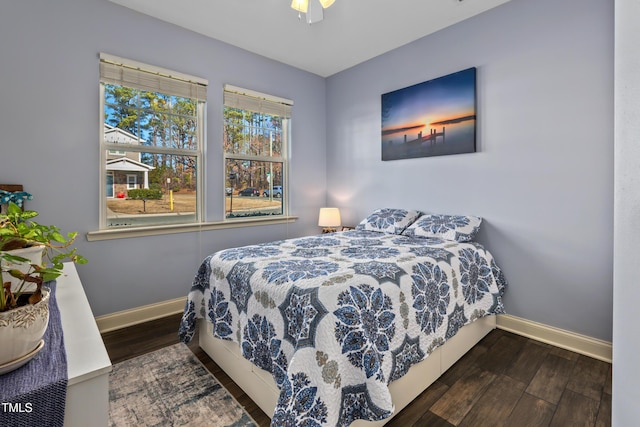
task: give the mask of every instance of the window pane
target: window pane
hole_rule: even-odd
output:
[[[106,84],[104,93],[105,100],[105,104],[110,104],[114,106],[132,107],[137,108],[139,100],[139,90],[122,86],[112,85]]]
[[[108,123],[118,123],[118,121],[111,116],[107,115],[107,119],[104,125],[104,133],[103,137],[105,142],[132,145],[140,145],[138,123],[134,122],[126,128],[117,127]],[[122,150],[127,148],[125,145]]]
[[[151,92],[143,92],[124,87],[105,85],[105,102],[104,111],[105,123],[109,126],[117,128],[128,133],[127,143],[139,140],[142,145],[177,149],[198,150],[197,125],[198,103],[194,100]],[[124,141],[115,141],[105,138],[105,142],[126,142]]]
[[[197,188],[196,171],[197,161],[195,156],[183,156],[162,154],[126,152],[122,155],[114,155],[107,152],[106,171],[107,175],[106,182],[107,227],[114,227],[159,225],[162,224],[188,223],[197,221]]]
[[[256,156],[267,156],[280,157],[282,144],[282,118],[254,112],[240,110],[233,108],[225,107],[224,112],[224,150],[228,153]]]
[[[197,121],[195,117],[191,116],[178,115],[171,117],[171,131],[172,147],[180,149],[196,150],[198,146],[197,133]]]
[[[153,92],[145,91],[141,93],[141,97],[140,108],[147,109],[162,113],[170,111],[171,107],[171,96],[159,93]]]
[[[226,218],[247,217],[283,214],[284,193],[283,180],[283,162],[270,162],[230,159],[226,159],[225,167],[226,177],[225,187],[226,201]]]

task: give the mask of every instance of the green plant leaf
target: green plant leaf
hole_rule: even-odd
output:
[[[86,264],[87,260],[76,252],[76,248],[69,248],[76,238],[77,232],[66,233],[66,238],[57,226],[40,224],[31,219],[39,215],[37,211],[24,211],[14,203],[9,203],[6,214],[0,214],[0,259],[6,263],[24,263],[31,266],[28,273],[20,277],[16,271],[12,275],[20,278],[24,281],[39,283],[55,279],[62,274],[63,262],[69,261],[80,264]],[[9,254],[5,251],[29,247],[35,245],[43,245],[43,266],[31,264],[28,259]],[[6,272],[13,266],[5,264],[1,269]]]
[[[29,263],[30,261],[29,259],[16,255],[11,254],[7,252],[3,252],[1,255],[2,258],[9,262],[16,263]]]
[[[23,280],[25,280],[24,279],[26,275],[25,273],[19,270],[15,269],[11,269],[7,271],[9,274],[11,276],[18,279]]]
[[[75,255],[73,258],[73,262],[74,262],[77,264],[87,264],[88,262],[88,260],[84,257],[80,255]]]
[[[43,281],[46,282],[54,280],[59,277],[62,273],[62,272],[56,269],[52,268],[46,268],[48,269],[44,269],[40,270],[38,274],[42,277]]]
[[[6,300],[7,296],[6,296],[4,287],[2,286],[0,286],[0,311],[4,311],[6,306]]]
[[[22,210],[18,205],[13,202],[10,202],[8,205],[7,210],[7,214],[9,215],[13,215],[20,214]]]
[[[66,243],[66,239],[57,231],[53,231],[49,236],[50,239],[60,243]]]

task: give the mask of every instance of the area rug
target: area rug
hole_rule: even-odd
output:
[[[110,374],[109,406],[110,418],[109,425],[114,427],[147,426],[196,426],[257,427],[256,423],[227,390],[217,382],[185,344],[181,343],[116,364]]]

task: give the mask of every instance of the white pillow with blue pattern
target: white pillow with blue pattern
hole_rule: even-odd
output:
[[[472,241],[480,229],[482,218],[473,216],[452,215],[430,214],[425,214],[420,217],[402,232],[403,235],[415,237],[421,236],[424,237],[434,237],[452,241],[465,242]]]
[[[412,210],[385,208],[375,210],[356,227],[356,230],[361,230],[381,232],[391,234],[400,234],[420,216],[421,212]]]

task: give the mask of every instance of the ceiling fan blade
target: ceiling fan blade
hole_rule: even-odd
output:
[[[318,0],[311,0],[306,14],[306,19],[308,24],[311,24],[319,22],[323,20],[323,8]]]
[[[292,8],[297,11],[303,13],[307,13],[309,0],[292,0],[291,7]]]
[[[319,0],[323,8],[327,8],[331,6],[335,1],[336,0]]]

